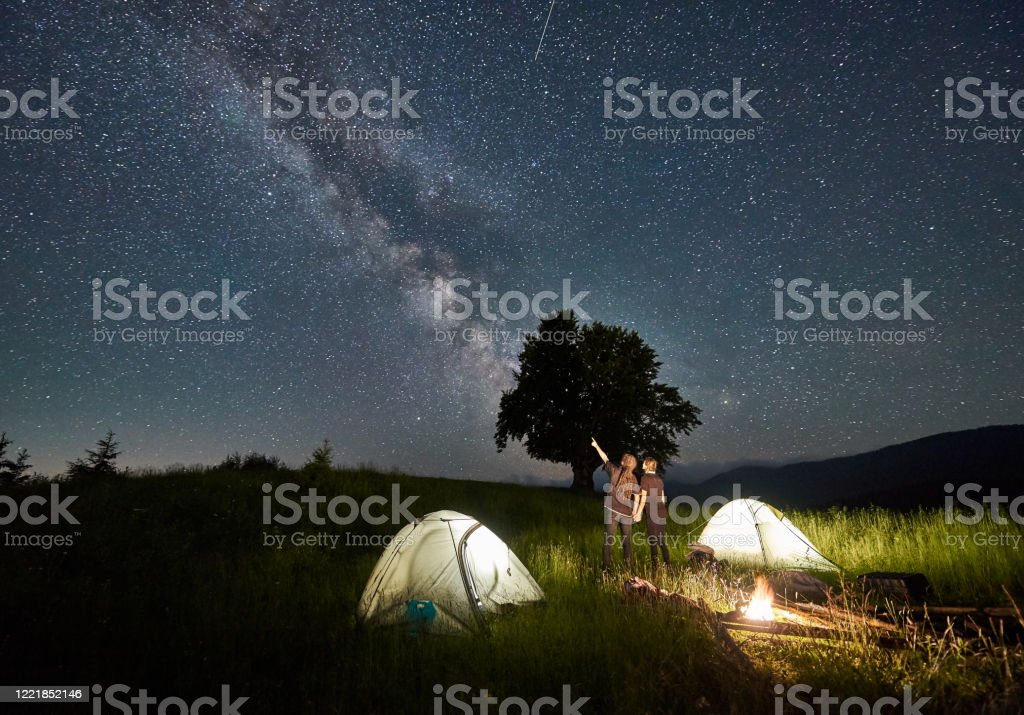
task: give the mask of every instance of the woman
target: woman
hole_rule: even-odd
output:
[[[600,447],[593,437],[592,445],[597,451],[610,478],[609,493],[605,500],[604,511],[606,530],[603,555],[603,571],[607,573],[611,564],[612,545],[617,537],[621,525],[624,548],[624,559],[627,570],[632,568],[632,525],[634,520],[632,502],[637,486],[633,470],[638,462],[632,454],[623,454],[620,465],[612,464],[607,455]]]
[[[657,472],[657,461],[651,458],[645,458],[643,462],[643,476],[640,481],[639,494],[634,507],[633,516],[634,521],[639,521],[641,516],[645,516],[653,568],[657,568],[659,547],[665,565],[669,565],[669,554],[666,542],[665,529],[667,518],[666,498],[664,492],[664,482]]]

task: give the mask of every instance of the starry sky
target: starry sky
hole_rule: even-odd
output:
[[[0,430],[31,452],[36,469],[54,474],[111,428],[122,441],[124,465],[217,462],[230,451],[260,450],[298,465],[322,438],[331,438],[340,463],[368,462],[418,473],[500,480],[568,482],[568,466],[531,461],[520,447],[497,454],[492,437],[501,390],[510,387],[521,344],[515,341],[437,341],[438,329],[536,329],[536,318],[458,321],[433,314],[434,281],[458,278],[531,295],[571,282],[591,319],[635,329],[658,351],[664,379],[701,408],[704,425],[681,441],[680,465],[705,475],[726,464],[853,453],[949,430],[1021,421],[1024,394],[1020,267],[1024,140],[948,140],[950,129],[1024,129],[1024,118],[945,118],[943,79],[973,76],[1012,90],[1024,88],[1024,9],[1015,3],[801,2],[751,7],[732,2],[174,2],[40,2],[5,2],[0,25],[0,86],[16,96],[58,80],[78,116],[0,119],[4,170],[0,175]],[[777,329],[836,328],[818,315],[807,321],[775,320],[773,281],[801,277],[845,291],[926,290],[930,321],[839,320],[838,327],[924,331],[919,344],[777,342]],[[120,278],[158,291],[244,290],[245,320],[93,320],[92,281]],[[264,76],[362,93],[400,82],[419,117],[264,117],[261,80]],[[760,117],[604,117],[605,77],[703,93],[741,81]],[[234,344],[97,342],[96,329],[238,329],[245,337]],[[608,130],[747,130],[747,141],[608,139]],[[61,141],[10,138],[15,129],[68,131]],[[346,137],[352,129],[406,131],[403,139]],[[339,139],[294,137],[295,129],[341,131]]]

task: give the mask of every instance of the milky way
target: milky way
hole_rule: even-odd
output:
[[[128,465],[213,462],[234,450],[271,452],[296,465],[326,436],[344,463],[370,462],[420,473],[495,479],[567,479],[567,467],[533,462],[518,448],[496,454],[492,437],[499,394],[510,386],[520,345],[514,340],[465,340],[462,330],[535,330],[536,318],[462,321],[434,314],[435,283],[458,278],[532,296],[571,281],[591,319],[636,329],[660,354],[663,378],[703,409],[703,426],[681,441],[681,464],[787,459],[856,452],[937,432],[1022,420],[1020,238],[1024,139],[1020,117],[945,118],[944,79],[971,76],[1013,90],[1024,88],[1024,12],[1010,5],[899,7],[891,3],[742,9],[729,4],[552,3],[265,3],[228,7],[213,3],[41,2],[8,7],[0,31],[1,87],[16,96],[59,80],[78,116],[0,119],[2,240],[0,427],[52,474],[110,428],[120,435]],[[163,291],[242,290],[248,321],[94,321],[92,281],[118,277]],[[930,320],[776,320],[775,281],[801,278],[844,292],[923,291]],[[666,90],[731,93],[738,80],[759,116],[606,118],[606,86],[628,76]],[[265,116],[264,77],[354,92],[413,90],[414,117],[382,99],[384,117]],[[239,344],[100,342],[96,329],[241,329]],[[919,343],[843,341],[833,330],[921,330]],[[70,131],[67,140],[12,139],[11,130],[47,129]],[[780,330],[799,331],[794,345],[780,342]]]

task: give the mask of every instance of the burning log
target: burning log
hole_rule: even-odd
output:
[[[828,606],[823,606],[818,604],[789,601],[785,601],[785,606],[778,607],[816,617],[823,621],[830,623],[846,621],[848,623],[891,632],[899,632],[900,628],[895,623],[880,620],[864,614],[859,614],[832,604]]]
[[[773,612],[774,591],[771,585],[765,577],[757,575],[755,581],[755,589],[747,605],[739,607],[745,620],[764,622],[771,622],[775,620],[774,610]]]
[[[734,611],[721,616],[722,622],[729,628],[755,633],[806,638],[835,640],[856,629],[866,629],[875,643],[883,647],[904,648],[909,645],[895,624],[885,622],[840,608],[833,603],[827,606],[776,599],[771,583],[765,577],[758,575],[755,579],[755,588],[746,604],[742,604]]]
[[[784,636],[814,639],[868,641],[880,647],[897,649],[914,648],[921,640],[930,641],[941,634],[934,629],[936,623],[945,622],[945,629],[962,637],[979,639],[983,644],[987,634],[1010,640],[1024,641],[1024,618],[1016,607],[977,607],[907,606],[889,612],[872,608],[854,610],[838,605],[836,598],[829,598],[826,605],[792,600],[777,595],[768,579],[757,575],[754,589],[747,598],[742,592],[740,602],[733,611],[721,615],[704,602],[662,589],[640,578],[629,579],[624,585],[626,595],[644,600],[677,603],[703,622],[736,654],[743,653],[728,634],[728,629],[769,636]]]
[[[704,622],[729,650],[748,663],[746,656],[728,633],[730,629],[754,634],[832,640],[844,638],[855,632],[866,632],[877,646],[888,648],[906,648],[910,646],[898,626],[831,605],[827,607],[809,603],[778,602],[770,583],[758,575],[752,594],[734,610],[724,614],[718,613],[705,603],[662,589],[643,579],[635,577],[624,582],[623,591],[627,597],[653,602],[667,602],[676,603]]]

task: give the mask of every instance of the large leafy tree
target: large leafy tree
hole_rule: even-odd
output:
[[[507,447],[509,440],[521,441],[532,458],[566,464],[572,466],[574,487],[593,489],[593,473],[601,463],[590,442],[593,435],[614,460],[627,451],[642,457],[654,457],[662,467],[678,454],[677,435],[690,433],[699,424],[699,408],[682,398],[677,388],[655,381],[661,365],[654,350],[635,332],[597,322],[582,327],[572,313],[542,319],[537,335],[526,338],[514,389],[502,393],[495,437],[499,452]]]

